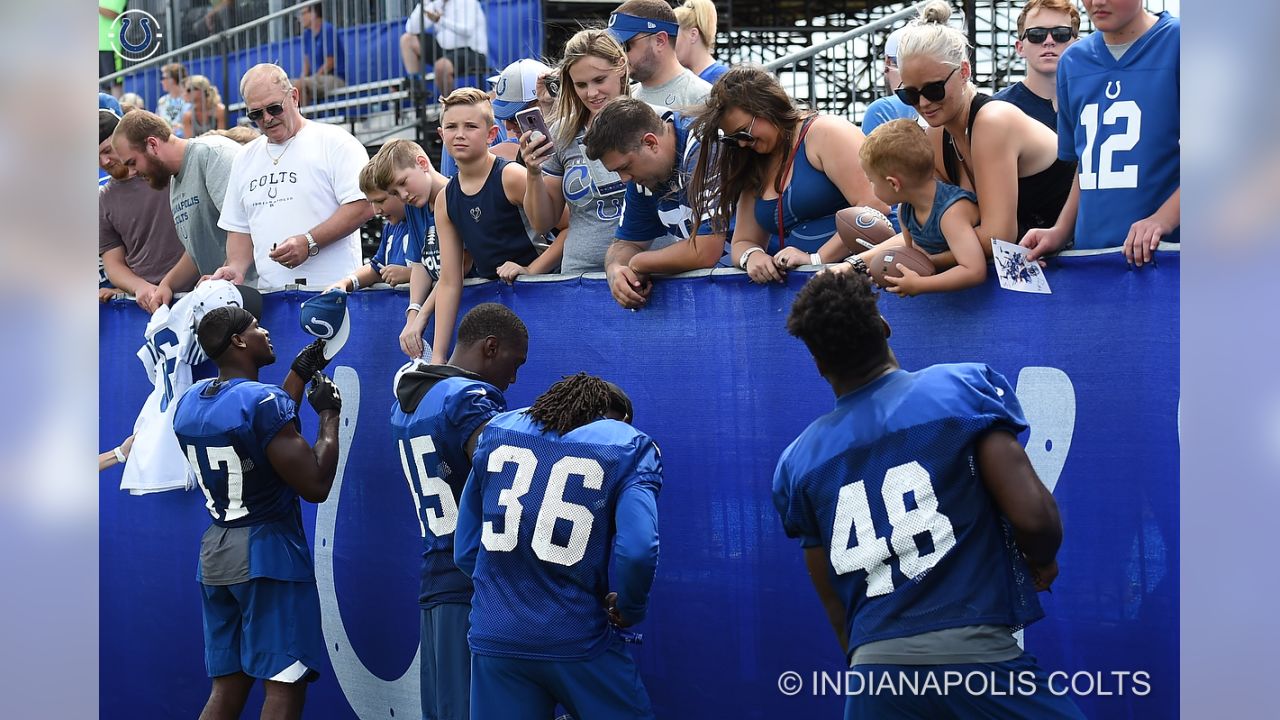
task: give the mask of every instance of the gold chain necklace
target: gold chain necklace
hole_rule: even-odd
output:
[[[296,134],[292,137],[284,144],[284,147],[279,156],[272,156],[269,149],[266,150],[269,157],[272,161],[274,166],[278,166],[279,163],[283,156],[296,138]],[[269,148],[269,142],[267,146]]]

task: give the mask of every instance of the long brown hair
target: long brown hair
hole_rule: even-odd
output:
[[[628,95],[629,78],[627,56],[621,45],[604,29],[592,29],[580,30],[566,43],[563,56],[556,70],[560,83],[560,90],[556,99],[555,112],[556,127],[553,140],[557,147],[568,147],[587,124],[590,114],[587,108],[576,92],[570,72],[571,67],[580,60],[590,56],[599,58],[611,64],[615,71],[620,71],[620,98]]]
[[[702,146],[690,183],[688,194],[695,217],[703,217],[709,213],[713,230],[718,233],[726,232],[734,215],[739,195],[750,189],[759,197],[763,192],[766,171],[772,156],[761,155],[748,148],[719,146],[720,122],[729,109],[737,108],[761,121],[769,122],[779,129],[779,140],[773,152],[782,156],[781,166],[785,168],[800,122],[808,114],[796,106],[774,76],[760,65],[740,65],[732,68],[715,83],[703,109],[696,116],[690,133],[696,135]],[[712,167],[714,155],[716,168]]]

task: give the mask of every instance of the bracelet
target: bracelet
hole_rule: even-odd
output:
[[[747,267],[747,260],[753,253],[764,252],[763,248],[757,247],[749,248],[740,256],[738,264],[740,268],[745,271]]]
[[[842,261],[851,265],[854,270],[865,275],[869,275],[869,271],[865,262],[856,254],[847,257]]]
[[[121,447],[117,446],[113,451],[114,455],[120,465],[126,463],[126,457],[123,452]]]
[[[809,259],[809,265],[825,265],[819,253],[815,252],[810,254]]]
[[[346,277],[351,283],[351,292],[356,292],[362,287],[357,276],[354,272]]]
[[[422,308],[422,305],[418,303],[410,303],[405,311],[406,315],[412,311],[421,312]]]

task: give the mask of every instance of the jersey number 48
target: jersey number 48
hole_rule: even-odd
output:
[[[843,575],[858,570],[867,572],[867,596],[872,597],[892,593],[894,585],[890,559],[897,557],[901,574],[913,579],[933,567],[955,544],[954,528],[949,518],[938,511],[938,502],[928,471],[916,461],[889,468],[881,486],[882,503],[893,530],[889,539],[877,536],[872,517],[865,481],[860,480],[841,487],[835,512],[830,551],[830,561],[837,574]],[[916,535],[929,534],[933,549],[922,555],[916,542]],[[907,493],[913,494],[915,507],[909,510],[905,507]]]

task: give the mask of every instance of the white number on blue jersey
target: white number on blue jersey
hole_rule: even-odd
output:
[[[1108,136],[1100,148],[1098,170],[1094,171],[1093,160],[1094,148],[1100,131],[1099,118],[1099,105],[1095,103],[1086,104],[1081,113],[1080,122],[1086,133],[1085,149],[1080,159],[1080,190],[1137,188],[1138,184],[1138,165],[1125,165],[1117,170],[1113,168],[1114,154],[1132,150],[1140,140],[1142,112],[1137,103],[1129,100],[1112,103],[1102,116],[1102,125],[1113,126],[1120,122],[1126,123],[1124,132]]]
[[[894,589],[890,560],[896,555],[901,573],[913,579],[933,567],[955,544],[954,527],[947,516],[939,512],[937,498],[928,473],[917,461],[889,468],[881,487],[883,504],[893,531],[888,542],[876,535],[864,480],[860,480],[840,488],[835,512],[829,560],[838,575],[860,570],[867,573],[867,596],[872,597],[888,594]],[[929,534],[933,549],[922,556],[915,540],[916,535]],[[908,511],[905,500],[908,493],[913,496],[915,507]]]
[[[552,466],[537,518],[531,545],[536,556],[544,561],[566,566],[574,565],[584,557],[595,518],[587,507],[564,500],[564,493],[569,476],[581,476],[585,488],[599,490],[603,487],[604,469],[594,459],[566,456]],[[502,533],[494,532],[492,521],[486,521],[482,528],[482,544],[489,552],[511,552],[517,547],[523,507],[518,500],[530,490],[532,479],[537,467],[537,458],[528,449],[503,445],[490,454],[487,468],[490,473],[500,473],[508,462],[516,463],[515,478],[511,488],[500,491],[497,503],[505,509]],[[558,519],[570,522],[571,528],[567,545],[558,545],[551,539]]]
[[[241,460],[234,448],[227,446],[206,448],[206,455],[209,468],[214,471],[221,469],[226,472],[228,505],[220,518],[212,494],[203,476],[196,446],[187,445],[187,458],[206,499],[206,507],[214,518],[226,522],[234,521],[246,516],[249,512],[243,505],[243,478]]]
[[[399,441],[400,457],[404,474],[409,486],[419,520],[421,533],[424,538],[428,527],[435,537],[447,536],[455,532],[458,516],[458,506],[450,487],[443,479],[430,474],[425,465],[425,456],[437,453],[434,442],[428,434]],[[414,469],[418,480],[422,498],[437,498],[440,506],[439,512],[428,505],[426,509],[426,525],[423,525],[423,504],[419,499],[419,491],[414,486]],[[409,454],[413,459],[413,466],[409,461]]]

